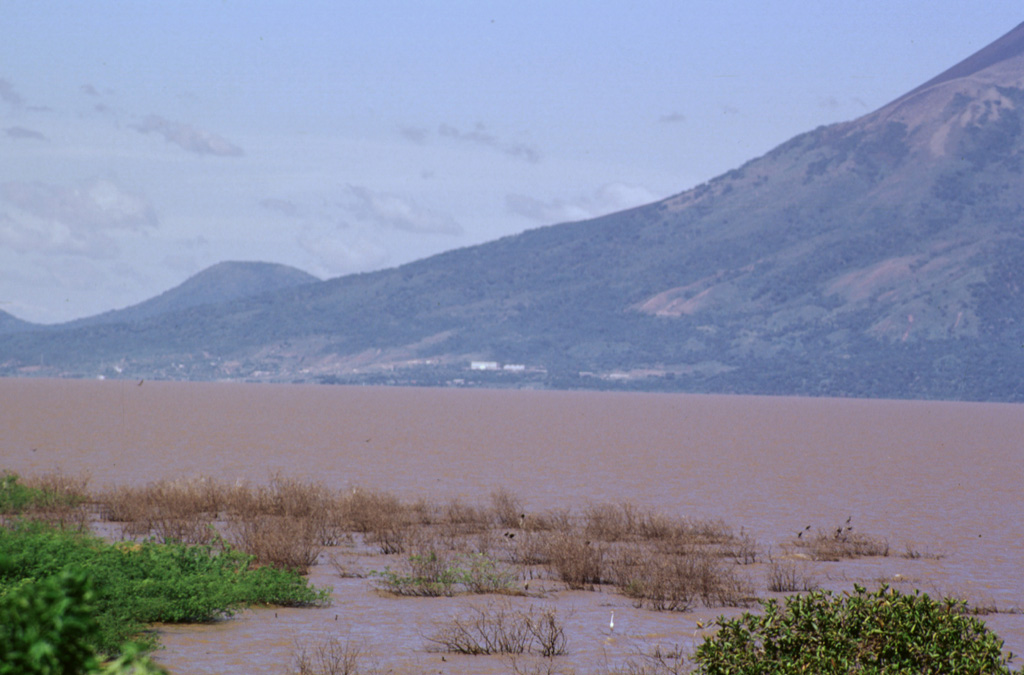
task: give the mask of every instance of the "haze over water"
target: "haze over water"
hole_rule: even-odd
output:
[[[1024,499],[1024,409],[1020,405],[682,395],[145,382],[0,379],[0,468],[28,475],[59,468],[68,473],[90,472],[92,488],[202,475],[225,481],[265,482],[276,472],[334,487],[384,488],[402,498],[486,500],[492,490],[503,487],[518,495],[529,509],[578,508],[592,502],[631,502],[673,514],[717,518],[752,533],[760,545],[777,547],[806,526],[829,528],[850,518],[859,531],[887,538],[893,550],[886,564],[923,577],[922,590],[955,590],[1002,607],[1024,607]],[[985,617],[1015,652],[1024,652],[1024,622],[1019,614]],[[907,545],[945,557],[936,561],[908,561],[898,557]],[[181,656],[176,640],[189,629],[177,629],[165,639],[169,664]],[[295,621],[338,609],[289,612]],[[317,582],[345,586],[326,576]]]

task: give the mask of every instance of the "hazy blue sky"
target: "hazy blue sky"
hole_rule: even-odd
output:
[[[56,322],[146,300],[221,260],[262,260],[289,264],[323,277],[373,270],[547,224],[599,215],[679,193],[753,158],[798,133],[875,110],[1024,22],[1019,1],[833,1],[497,2],[264,2],[249,0],[59,2],[0,0],[0,309],[31,321]]]

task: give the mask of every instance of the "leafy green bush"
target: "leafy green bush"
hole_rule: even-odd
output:
[[[27,580],[14,586],[0,599],[0,674],[81,672],[86,667],[96,667],[93,645],[98,629],[92,618],[92,601],[94,596],[84,571],[61,573],[36,582]]]
[[[124,644],[121,657],[101,665],[95,649],[100,629],[93,616],[95,594],[90,579],[84,571],[66,571],[39,581],[23,580],[0,597],[0,675],[35,675],[90,673],[117,675],[131,673],[135,675],[160,675],[165,672],[141,653],[139,645]]]
[[[961,674],[984,675],[1011,672],[1001,652],[1003,642],[978,619],[967,615],[964,602],[950,599],[937,601],[922,593],[901,594],[884,586],[872,593],[857,585],[853,594],[822,591],[786,598],[784,607],[774,600],[762,601],[763,615],[747,613],[736,619],[718,619],[719,632],[696,648],[695,659],[704,675],[780,675],[793,673],[842,674]]]
[[[157,622],[203,622],[230,615],[239,608],[253,604],[294,606],[329,603],[329,590],[313,589],[305,579],[294,573],[267,567],[252,568],[252,558],[222,543],[217,546],[188,546],[183,544],[133,543],[108,544],[93,535],[58,530],[39,523],[18,523],[0,531],[0,597],[5,597],[19,586],[34,583],[66,572],[86,574],[92,581],[94,591],[88,600],[98,630],[89,637],[94,648],[103,653],[118,653],[124,642],[140,635],[147,624]],[[143,644],[152,648],[153,638],[142,635]]]

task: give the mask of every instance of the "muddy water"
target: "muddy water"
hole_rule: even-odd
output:
[[[955,591],[1003,607],[1024,606],[1024,407],[1016,405],[709,396],[131,382],[0,380],[0,467],[27,474],[59,468],[69,472],[90,471],[93,487],[203,474],[222,480],[265,481],[276,472],[339,487],[383,488],[406,498],[484,500],[493,489],[507,487],[533,509],[626,501],[693,517],[717,517],[753,533],[763,548],[776,550],[804,526],[829,527],[851,518],[859,530],[888,538],[896,555],[908,546],[944,556],[937,560],[907,560],[898,556],[822,568],[820,580],[831,586],[898,576],[925,590]],[[326,564],[313,573],[317,581],[335,586],[335,606],[314,610],[263,610],[209,626],[168,628],[160,659],[179,673],[282,673],[296,641],[319,635],[351,637],[384,666],[411,671],[429,667],[446,672],[510,672],[501,660],[442,658],[424,651],[422,633],[465,600],[396,600],[377,596],[364,580],[339,579]],[[634,610],[626,599],[612,594],[562,592],[548,599],[569,615],[571,662],[582,673],[613,665],[640,645],[693,641],[697,620],[717,614],[709,609],[679,616]],[[1024,616],[999,614],[985,618],[1017,653],[1024,652]],[[616,610],[617,633],[607,634],[607,619]]]

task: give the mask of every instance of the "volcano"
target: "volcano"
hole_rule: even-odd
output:
[[[590,220],[549,226],[382,271],[304,284],[234,299],[114,320],[12,332],[0,337],[0,368],[4,374],[95,375],[320,382],[602,388],[663,391],[1024,401],[1024,296],[1024,23],[994,43],[878,110],[855,120],[813,129],[720,177],[656,203]]]

